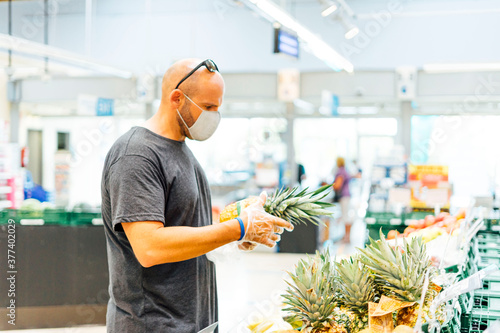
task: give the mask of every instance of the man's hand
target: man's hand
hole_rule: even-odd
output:
[[[258,202],[248,207],[242,211],[241,217],[245,225],[245,235],[242,241],[239,245],[239,248],[243,250],[252,250],[258,244],[262,244],[269,247],[274,247],[280,239],[280,235],[285,228],[289,231],[293,230],[293,225],[284,220],[271,215],[266,212],[263,207],[267,197],[265,193],[262,193],[259,198]]]

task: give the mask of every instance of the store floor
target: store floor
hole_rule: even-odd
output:
[[[246,332],[242,329],[253,321],[270,316],[274,313],[279,314],[279,310],[282,300],[280,296],[286,288],[284,280],[287,276],[286,271],[291,270],[300,259],[307,256],[303,254],[295,254],[260,252],[242,254],[231,260],[223,260],[217,264],[218,292],[220,304],[219,313],[220,333],[233,333]],[[337,243],[330,242],[326,244],[332,255],[339,257],[353,253],[355,248],[362,245],[364,241],[364,228],[362,224],[354,223],[352,231],[351,244]],[[103,326],[85,327],[81,326],[68,328],[9,331],[7,332],[34,333],[105,333],[107,329]]]

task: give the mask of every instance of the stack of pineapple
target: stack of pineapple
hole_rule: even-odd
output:
[[[426,253],[426,247],[421,238],[414,238],[408,241],[403,240],[402,247],[391,248],[381,232],[380,240],[370,239],[370,244],[352,257],[333,264],[328,253],[317,253],[315,257],[299,262],[294,272],[289,273],[291,281],[285,296],[286,311],[292,315],[286,318],[295,328],[308,333],[331,333],[358,332],[368,327],[368,302],[378,302],[382,295],[404,302],[416,302],[413,306],[401,309],[394,316],[395,324],[415,327],[420,309],[420,301],[426,273],[432,281],[436,274]],[[443,308],[436,314],[429,314],[430,304],[440,289],[431,283],[431,288],[427,291],[422,309],[422,319],[435,316],[443,322]]]

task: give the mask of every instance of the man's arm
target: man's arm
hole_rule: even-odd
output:
[[[160,264],[182,261],[197,257],[233,241],[237,241],[240,237],[240,228],[238,220],[232,220],[222,223],[201,227],[164,227],[163,223],[155,221],[146,221],[122,223],[123,228],[138,261],[144,267],[149,267]]]

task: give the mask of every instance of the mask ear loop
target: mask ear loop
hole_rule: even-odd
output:
[[[190,128],[186,123],[183,118],[178,109],[176,109],[177,113],[179,116],[181,120],[186,127],[190,135],[191,137],[192,135],[190,131]]]
[[[181,91],[186,98],[197,107],[203,112],[208,111],[203,109],[193,101],[186,95]]]

